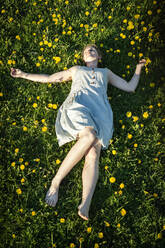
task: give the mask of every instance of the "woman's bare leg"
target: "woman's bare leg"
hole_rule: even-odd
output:
[[[89,216],[89,210],[93,194],[95,189],[99,174],[99,160],[101,148],[101,145],[99,141],[97,139],[96,142],[88,151],[85,157],[85,164],[82,173],[83,190],[82,195],[82,201],[78,208],[79,210],[78,212],[79,216],[85,220],[88,220]]]
[[[55,206],[58,200],[58,194],[59,186],[64,177],[68,174],[71,170],[82,158],[90,147],[92,146],[96,139],[96,135],[94,129],[91,127],[85,127],[79,134],[79,139],[76,143],[71,149],[62,163],[57,173],[53,179],[50,187],[48,191],[45,199],[48,205],[49,204],[51,206]]]

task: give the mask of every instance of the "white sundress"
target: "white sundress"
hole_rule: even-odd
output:
[[[87,126],[93,127],[96,133],[96,136],[100,141],[102,145],[102,149],[108,149],[109,141],[112,137],[114,129],[113,126],[113,113],[109,102],[107,96],[107,85],[108,81],[107,76],[108,68],[92,68],[84,66],[76,66],[76,69],[72,78],[72,83],[71,90],[68,96],[61,106],[58,111],[55,125],[55,129],[59,146],[76,139],[79,132]]]

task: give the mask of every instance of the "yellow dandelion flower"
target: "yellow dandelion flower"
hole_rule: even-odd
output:
[[[147,27],[143,27],[143,31],[146,32],[147,31]]]
[[[128,12],[131,8],[129,6],[128,5],[126,9],[127,9]]]
[[[16,235],[14,234],[12,234],[12,238],[15,239],[16,237]]]
[[[50,41],[48,44],[48,47],[52,47],[52,43]]]
[[[99,25],[96,23],[92,25],[94,26],[93,27],[95,28]]]
[[[91,233],[92,229],[91,227],[88,227],[87,230],[88,233]]]
[[[60,164],[61,162],[58,158],[56,161],[56,164]]]
[[[123,23],[127,23],[127,19],[125,19],[124,18]]]
[[[25,181],[25,179],[23,177],[21,180],[21,183],[24,183]]]
[[[69,3],[69,1],[65,1],[65,4],[68,5]]]
[[[121,224],[119,222],[117,225],[117,228],[120,228],[121,226]]]
[[[20,166],[21,171],[22,170],[26,169],[25,168],[25,167],[22,163]]]
[[[22,208],[18,210],[21,211],[19,212],[23,213],[23,209]]]
[[[21,40],[20,36],[18,34],[16,37],[17,40]]]
[[[34,169],[33,168],[32,173],[35,173],[37,171]]]
[[[148,15],[152,15],[152,11],[150,10],[147,11]]]
[[[12,162],[11,165],[13,167],[15,167],[16,163],[14,162]]]
[[[12,60],[9,59],[7,63],[10,65],[12,64]]]
[[[106,227],[109,227],[111,225],[106,221],[104,221]]]
[[[60,218],[60,223],[65,223],[65,219],[64,218]]]
[[[38,104],[37,106],[37,103],[33,103],[33,108],[37,108]]]
[[[126,113],[126,115],[129,119],[132,115],[132,114],[130,111]]]
[[[104,236],[102,232],[99,232],[98,235],[98,236],[101,240]]]
[[[59,57],[53,57],[53,58],[55,61],[57,65],[61,60],[61,58]]]
[[[161,9],[157,9],[157,10],[158,15],[161,11]]]
[[[148,112],[144,112],[143,114],[143,118],[146,118],[144,119],[148,118],[149,115]]]
[[[80,27],[83,27],[85,25],[81,24],[80,23]]]
[[[31,214],[33,215],[31,216],[33,216],[37,215],[36,214],[35,210],[34,212],[33,210]]]
[[[136,18],[134,19],[139,19],[140,15],[138,14],[137,13],[134,17]]]
[[[97,243],[95,243],[94,246],[94,248],[99,248],[99,244]]]
[[[127,137],[129,138],[127,139],[132,139],[133,135],[132,137],[132,134],[128,133]]]
[[[112,154],[115,155],[117,154],[116,150],[112,150]]]
[[[119,190],[118,194],[119,192],[119,195],[121,195],[123,194],[122,190]]]
[[[137,142],[136,144],[135,142],[134,147],[137,148],[138,146]]]
[[[15,151],[15,153],[18,153],[19,152],[19,148],[16,148]]]
[[[121,125],[123,126],[120,128],[125,129],[125,125]]]
[[[98,7],[101,3],[101,1],[97,0],[99,1],[94,2],[94,4]]]
[[[158,239],[162,239],[163,236],[161,232],[159,233],[158,233],[157,237]]]
[[[161,103],[158,103],[157,106],[160,107],[161,107]]]
[[[131,57],[132,56],[132,52],[128,52],[128,56]]]
[[[131,41],[130,44],[133,45],[135,44],[135,41]]]
[[[53,109],[57,109],[58,105],[57,107],[57,104],[53,104],[52,107]]]
[[[47,131],[47,127],[45,126],[43,127],[42,128],[42,132],[46,132]]]
[[[115,177],[110,177],[109,181],[112,183],[115,183],[116,179]]]
[[[120,186],[121,190],[122,189],[125,187],[124,183],[121,183]]]
[[[16,191],[16,192],[18,195],[22,194],[22,191],[19,187]]]
[[[153,193],[153,195],[156,199],[158,196],[158,194],[157,193]]]
[[[139,53],[139,57],[142,57],[143,55],[143,53]]]
[[[75,248],[76,247],[74,243],[70,243],[70,248]]]
[[[112,20],[112,16],[108,16],[109,21],[111,18]]]
[[[90,25],[86,24],[84,25],[85,29],[88,29],[90,27],[88,26]]]
[[[53,104],[52,106],[52,103],[49,103],[48,106],[50,108],[52,108]]]
[[[15,126],[16,124],[16,122],[13,122],[12,125]]]
[[[87,10],[85,13],[86,17],[87,16],[90,14]]]
[[[126,215],[126,211],[123,207],[120,212],[122,216],[125,216]]]
[[[27,131],[28,130],[26,126],[23,126],[23,131]]]
[[[133,120],[133,122],[135,122],[139,120],[139,117],[135,116],[132,116]]]
[[[1,12],[2,14],[6,12],[5,9],[2,9]]]
[[[105,168],[106,171],[108,168],[107,164],[104,168]]]
[[[41,65],[38,61],[36,64],[37,68],[38,67]]]
[[[44,40],[44,44],[47,45],[48,43],[48,41],[46,40]]]

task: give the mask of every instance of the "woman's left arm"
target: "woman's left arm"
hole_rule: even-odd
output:
[[[124,91],[129,92],[135,92],[135,90],[139,82],[141,71],[142,67],[146,64],[146,60],[145,59],[141,59],[137,65],[136,64],[136,69],[134,74],[130,81],[128,82],[122,78],[115,74],[110,70],[108,68],[108,79],[109,83],[110,83],[114,86]]]

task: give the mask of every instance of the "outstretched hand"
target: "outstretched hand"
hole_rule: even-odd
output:
[[[145,58],[144,60],[143,58],[142,61],[141,59],[137,65],[142,67],[145,66],[146,62]]]
[[[19,69],[11,68],[10,75],[13,77],[21,77],[21,76],[23,72]]]

